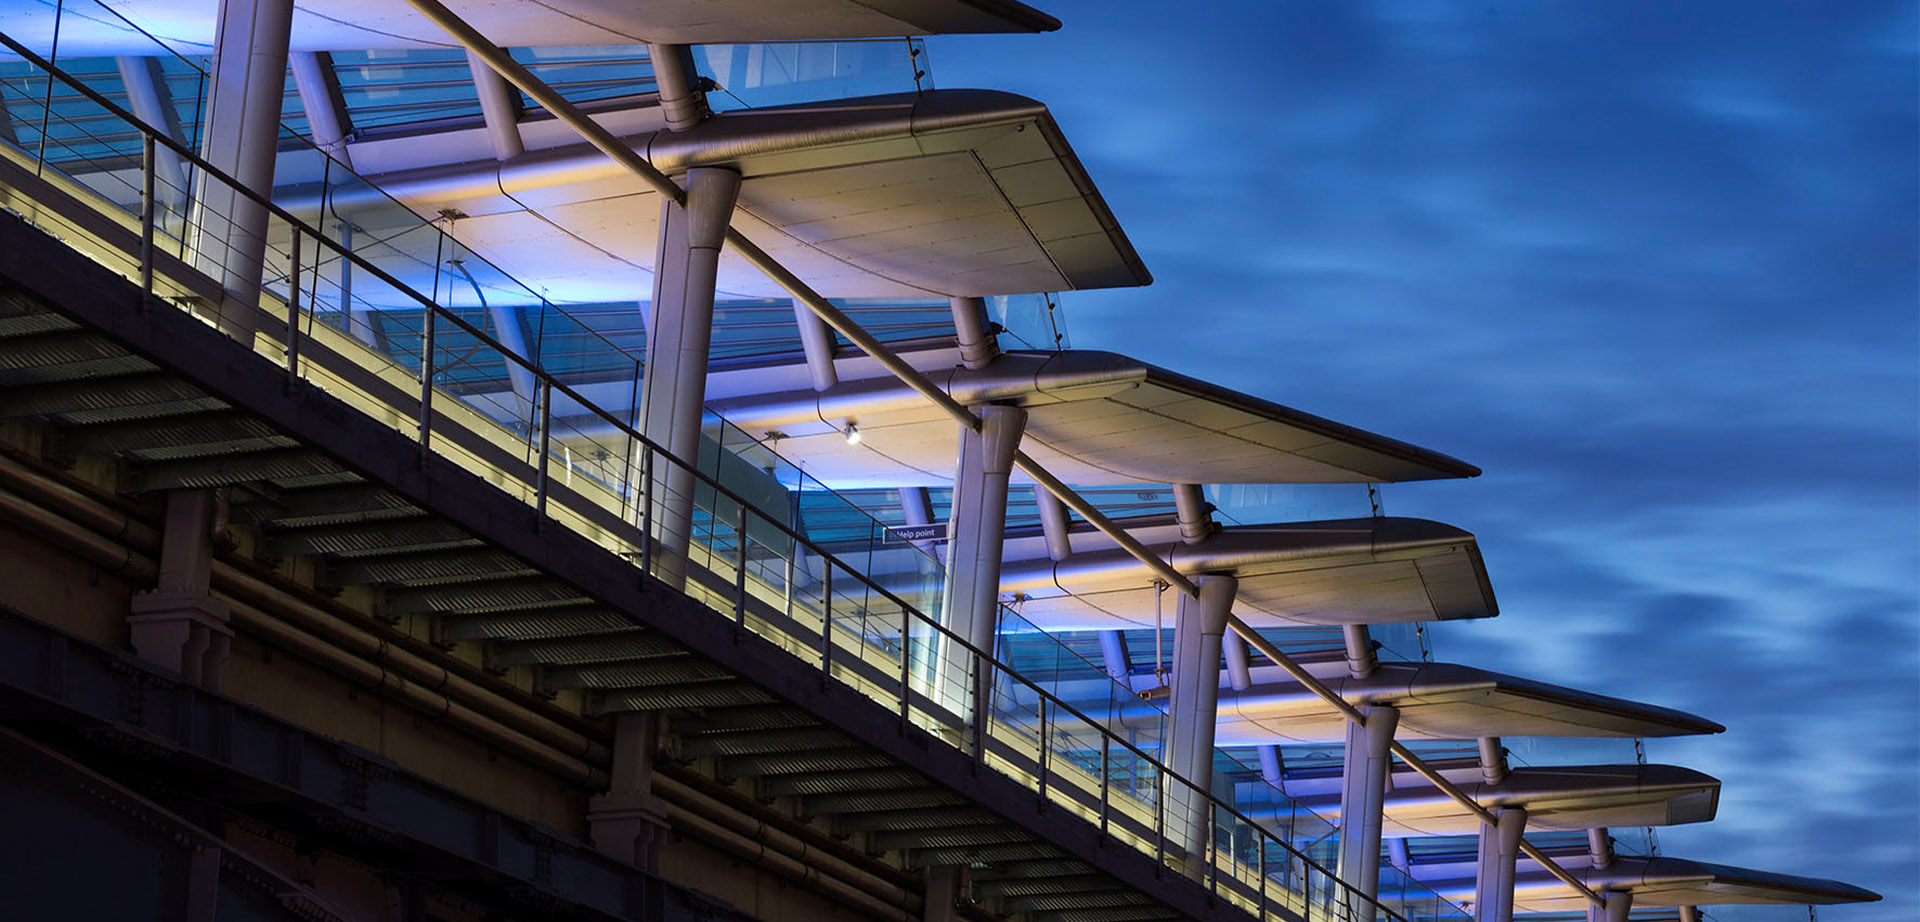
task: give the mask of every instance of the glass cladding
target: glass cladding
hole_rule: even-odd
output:
[[[816,101],[916,91],[933,88],[923,41],[903,38],[859,41],[803,43],[719,44],[697,47],[694,54],[697,71],[718,86],[708,97],[714,111],[760,108]]]
[[[352,130],[359,131],[421,122],[480,117],[481,110],[463,49],[391,49],[381,50],[332,52],[331,62]]]
[[[510,56],[570,102],[583,104],[623,98],[649,96],[657,92],[652,66],[645,45],[614,45],[610,46],[546,47],[518,47],[509,49]],[[519,96],[524,112],[542,109],[523,92]]]
[[[5,112],[5,125],[0,137],[31,153],[45,151],[50,161],[58,163],[92,163],[104,169],[126,164],[129,153],[137,164],[140,137],[137,130],[95,106],[77,91],[56,81],[51,81],[25,61],[0,61],[0,110]],[[130,108],[128,94],[115,60],[109,57],[69,58],[64,63],[72,76],[118,105]]]

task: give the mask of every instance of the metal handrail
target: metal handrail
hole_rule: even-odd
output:
[[[215,180],[237,192],[294,228],[297,237],[312,236],[316,242],[417,302],[433,318],[442,318],[535,376],[549,396],[556,390],[603,420],[649,452],[658,454],[689,471],[697,480],[745,510],[749,510],[792,541],[818,555],[823,561],[857,577],[872,591],[899,606],[904,616],[911,616],[959,650],[970,655],[977,665],[988,667],[1019,682],[1039,699],[1043,717],[1041,748],[1046,749],[1044,713],[1050,703],[1057,713],[1064,711],[1101,736],[1109,749],[1116,747],[1131,754],[1161,778],[1159,803],[1164,807],[1170,783],[1182,785],[1208,805],[1260,832],[1263,841],[1270,839],[1312,871],[1317,871],[1346,891],[1348,896],[1365,899],[1390,918],[1407,922],[1405,917],[1345,882],[1289,842],[1273,834],[1237,808],[1171,770],[1154,757],[1073,706],[932,619],[882,585],[856,570],[777,518],[759,509],[750,501],[657,444],[613,414],[597,406],[529,360],[506,348],[481,330],[352,251],[256,191],[239,182],[192,151],[150,126],[0,31],[0,44],[87,97],[90,101],[139,129],[148,145],[164,146]],[[288,323],[288,351],[297,358],[298,346],[292,342],[298,335],[297,313]],[[151,209],[143,206],[142,241],[151,241]],[[423,403],[421,414],[423,442],[430,430],[430,409]],[[1153,831],[1157,839],[1166,839],[1165,820]],[[991,714],[975,715],[976,727],[991,721]],[[151,255],[141,271],[150,282]],[[423,380],[431,381],[431,366],[423,369]],[[1113,782],[1102,775],[1102,791]],[[831,620],[831,599],[827,598],[827,619]],[[651,543],[650,536],[643,536],[642,547]],[[903,687],[900,692],[905,699],[909,690]],[[142,157],[150,166],[152,157]],[[142,242],[144,252],[151,243]],[[1209,818],[1209,829],[1217,825]],[[538,501],[544,503],[544,489]]]

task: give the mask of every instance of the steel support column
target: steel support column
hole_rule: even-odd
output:
[[[949,532],[948,579],[941,613],[949,630],[988,655],[994,652],[1008,487],[1013,463],[1028,413],[1019,407],[991,405],[978,408],[982,424],[979,432],[961,428]],[[983,669],[975,671],[976,713],[983,716],[992,675]]]
[[[950,307],[956,330],[956,337],[963,365],[970,370],[982,369],[1001,353],[992,331],[992,326],[988,320],[984,299],[976,297],[956,297],[950,297]]]
[[[229,606],[210,596],[214,533],[218,529],[217,500],[212,490],[176,490],[167,494],[159,573],[155,589],[132,597],[129,624],[131,644],[138,656],[180,673],[189,682],[217,692],[233,632],[229,626]]]
[[[1196,484],[1174,484],[1173,489],[1176,505],[1176,516],[1180,529],[1183,542],[1187,544],[1199,544],[1211,534],[1214,524],[1211,518],[1211,507],[1204,499],[1201,486]]]
[[[687,465],[698,462],[718,260],[740,185],[740,173],[721,168],[695,168],[687,174],[687,204],[664,201],[647,340],[641,399],[641,432]],[[690,544],[695,479],[691,470],[664,460],[655,464],[650,496],[661,552],[657,576],[677,588],[684,586],[686,557]]]
[[[1514,890],[1517,859],[1527,817],[1526,809],[1515,807],[1504,807],[1495,810],[1497,825],[1484,825],[1480,828],[1474,910],[1476,922],[1512,922],[1514,907]]]
[[[1604,891],[1605,907],[1590,906],[1587,913],[1589,922],[1628,922],[1634,895],[1632,891]],[[1680,907],[1680,918],[1685,922],[1695,922],[1698,918],[1698,911],[1696,907]]]
[[[157,58],[120,56],[115,59],[132,111],[144,124],[179,142],[184,136]],[[179,218],[183,217],[188,189],[187,171],[179,155],[163,146],[155,145],[155,164],[158,174],[156,188],[159,198],[172,218],[171,225],[177,227]]]
[[[668,840],[669,824],[666,805],[652,791],[654,758],[664,733],[665,717],[658,712],[628,712],[614,716],[614,743],[609,792],[590,797],[587,812],[588,836],[602,854],[659,874],[661,851]]]
[[[486,127],[490,148],[497,162],[509,160],[524,154],[524,142],[518,127],[520,112],[520,100],[513,88],[475,53],[469,49],[466,57]]]
[[[1068,560],[1073,552],[1070,528],[1069,512],[1060,500],[1044,490],[1035,488],[1034,496],[1049,557],[1056,562]]]
[[[1400,715],[1396,708],[1382,705],[1366,708],[1364,724],[1349,724],[1343,762],[1339,847],[1335,874],[1367,899],[1354,898],[1348,917],[1355,922],[1369,922],[1376,917],[1373,899],[1378,892],[1384,797],[1391,764],[1390,750]]]
[[[1222,638],[1234,601],[1239,580],[1230,575],[1205,575],[1198,578],[1199,597],[1180,596],[1176,618],[1166,766],[1199,790],[1177,789],[1169,799],[1168,831],[1185,827],[1184,840],[1179,843],[1187,850],[1190,862],[1203,862],[1211,813],[1205,795],[1211,792],[1220,672]]]
[[[927,882],[922,913],[922,922],[956,922],[960,918],[959,909],[966,902],[970,888],[970,868],[963,865],[939,865],[926,868]]]
[[[261,196],[271,195],[286,75],[293,0],[222,0],[212,59],[212,85],[201,155],[211,164]],[[263,275],[269,217],[265,209],[248,197],[202,177],[193,220],[197,266],[220,281],[227,294],[218,319],[222,330],[239,338],[252,337]]]
[[[351,169],[352,163],[347,140],[348,126],[344,117],[340,94],[327,62],[318,52],[295,52],[290,55],[289,62],[308,125],[311,139],[322,152]]]

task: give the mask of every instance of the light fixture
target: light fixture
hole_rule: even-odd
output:
[[[844,434],[847,444],[852,445],[856,445],[860,444],[862,438],[856,424],[849,420],[844,430]]]

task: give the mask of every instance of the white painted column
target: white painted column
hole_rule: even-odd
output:
[[[1176,515],[1184,544],[1199,544],[1211,534],[1214,524],[1210,515],[1212,508],[1204,499],[1201,486],[1196,484],[1173,484],[1173,489],[1176,505]]]
[[[1239,583],[1234,576],[1209,574],[1197,577],[1198,597],[1180,594],[1176,616],[1166,766],[1199,790],[1175,789],[1168,801],[1167,823],[1169,832],[1185,827],[1183,844],[1194,867],[1203,867],[1211,815],[1206,796],[1210,792],[1213,774],[1222,641]]]
[[[288,47],[293,9],[292,0],[222,0],[212,62],[212,86],[201,156],[247,188],[265,197],[272,193],[279,121],[288,66]],[[220,312],[220,328],[234,336],[251,340],[260,295],[268,227],[268,211],[247,197],[203,176],[194,211],[196,265],[220,280],[227,295]]]
[[[1631,891],[1603,891],[1604,907],[1589,905],[1587,915],[1589,922],[1628,922],[1634,895]],[[1698,922],[1698,907],[1680,907],[1679,916],[1683,922]]]
[[[497,161],[504,162],[520,156],[524,151],[523,139],[518,127],[519,101],[517,91],[472,50],[467,50],[466,57],[488,135],[490,149]],[[493,327],[494,338],[509,351],[525,359],[533,359],[520,318],[521,306],[487,303],[487,311]],[[527,423],[529,433],[537,426],[536,376],[532,370],[509,361],[508,374],[515,396],[519,418]]]
[[[962,427],[949,528],[948,577],[941,615],[950,631],[987,654],[994,654],[1008,487],[1014,459],[1027,417],[1026,410],[1014,406],[990,405],[975,408],[983,423],[978,433]],[[976,715],[985,715],[992,677],[990,670],[973,669]],[[957,677],[951,661],[941,672],[946,683],[951,684]]]
[[[983,368],[1000,354],[998,343],[991,331],[984,300],[977,297],[951,297],[950,308],[955,324],[957,341],[963,366],[972,370]]]
[[[588,834],[596,849],[609,856],[657,874],[670,827],[666,806],[650,788],[655,758],[665,731],[665,716],[659,712],[627,712],[614,716],[613,762],[609,774],[610,790],[590,797],[587,812]]]
[[[647,438],[687,464],[697,464],[711,339],[717,264],[740,186],[741,175],[729,169],[703,167],[690,170],[686,177],[687,205],[664,201],[649,324],[641,399],[641,431]],[[656,575],[677,588],[684,585],[686,557],[690,546],[695,477],[689,468],[655,457],[650,495],[660,552]]]
[[[289,64],[309,127],[309,135],[315,146],[334,160],[351,169],[352,161],[347,146],[347,126],[343,123],[335,85],[326,65],[318,52],[294,52],[289,55]]]
[[[1517,859],[1527,817],[1526,809],[1517,807],[1505,807],[1494,810],[1498,825],[1489,826],[1483,823],[1480,830],[1474,911],[1476,922],[1512,922]]]
[[[219,501],[211,489],[174,490],[167,494],[158,579],[154,589],[132,596],[128,621],[131,645],[138,656],[180,673],[188,682],[218,692],[221,687],[222,668],[228,654],[232,634],[228,605],[209,594],[214,535],[220,527]]]
[[[508,161],[524,153],[524,141],[518,127],[520,103],[517,91],[470,48],[466,56],[487,131],[490,149],[497,161]]]
[[[927,882],[921,922],[957,922],[960,918],[960,909],[970,892],[970,868],[965,865],[939,865],[926,868]]]
[[[1356,922],[1368,922],[1375,917],[1375,907],[1370,898],[1377,896],[1385,793],[1391,765],[1390,751],[1400,712],[1392,706],[1377,705],[1365,709],[1365,724],[1349,724],[1343,762],[1339,844],[1335,875],[1369,899],[1356,899],[1350,907],[1349,917]]]
[[[121,56],[115,59],[118,71],[127,92],[131,109],[137,118],[151,128],[179,143],[184,137],[157,58]],[[154,153],[156,164],[156,194],[169,218],[167,225],[177,231],[189,190],[187,172],[180,156],[168,148],[156,145]]]

